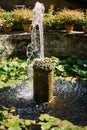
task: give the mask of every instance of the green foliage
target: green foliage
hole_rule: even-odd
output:
[[[3,127],[5,130],[7,128],[9,130],[26,130],[24,129],[28,127],[26,126],[28,126],[35,123],[35,121],[33,120],[27,120],[21,119],[20,120],[19,115],[15,115],[15,117],[10,111],[10,109],[5,108],[2,108],[1,112],[0,110],[0,130],[3,130],[1,128]]]
[[[52,57],[49,59],[46,59],[46,62],[44,62],[36,61],[34,65],[34,68],[39,69],[50,71],[54,68],[54,73],[56,77],[63,78],[67,78],[78,77],[84,80],[87,80],[87,60],[85,60],[75,57],[77,56],[71,56],[73,57],[69,57],[65,59],[62,59],[62,60],[58,58],[54,57]],[[29,78],[27,72],[28,67],[27,60],[20,59],[16,58],[12,59],[2,59],[0,63],[0,86],[7,86],[5,85],[10,86],[15,85],[16,82],[21,83],[22,80],[28,80]],[[49,61],[50,60],[50,63]]]
[[[2,15],[3,24],[4,26],[8,26],[8,27],[13,25],[14,20],[13,17],[13,13],[11,12],[3,12]]]
[[[2,111],[0,111],[1,116],[2,115],[4,115],[0,117],[2,118],[0,121],[0,129],[3,130],[1,129],[2,127],[2,125],[5,129],[8,128],[8,130],[23,130],[21,129],[26,127],[26,126],[24,122],[24,120],[19,118],[19,115],[13,116],[12,113],[9,113],[9,108],[8,110],[5,108],[4,107]]]
[[[27,8],[18,8],[20,9],[17,8],[13,10],[14,18],[15,21],[26,22],[28,22],[32,20],[32,17],[33,13],[31,9]]]
[[[64,8],[64,9],[61,10],[56,13],[56,19],[58,23],[59,21],[59,23],[64,25],[65,24],[73,24],[71,23],[75,24],[78,23],[82,23],[83,18],[84,20],[84,15],[83,11],[79,10],[72,10]]]
[[[40,120],[41,121],[37,124],[40,124],[42,129],[45,130],[47,130],[51,128],[51,126],[56,126],[61,120],[57,118],[50,116],[47,114],[41,114],[39,118]]]
[[[76,77],[77,76],[82,79],[87,80],[87,60],[84,60],[79,58],[75,56],[74,56],[61,60],[55,57],[53,57],[52,56],[51,61],[54,65],[54,72],[56,76],[65,77],[63,78],[70,77]]]
[[[16,58],[12,59],[2,59],[1,63],[0,64],[0,82],[4,82],[5,84],[10,81],[12,80],[13,83],[13,80],[18,80],[27,79],[28,78],[26,73],[27,69],[27,60],[17,59],[19,58]]]
[[[33,130],[33,125],[35,130],[35,128],[37,129],[38,127],[36,126],[40,126],[40,128],[38,129],[43,130],[86,130],[87,127],[86,126],[82,128],[83,127],[79,127],[75,125],[74,125],[70,122],[66,120],[63,120],[63,121],[59,119],[54,117],[47,114],[41,114],[39,118],[39,122],[35,123],[37,122],[35,120],[21,119],[20,119],[19,115],[15,115],[15,117],[10,111],[10,109],[4,108],[3,108],[1,112],[0,110],[0,115],[4,115],[2,116],[0,116],[1,120],[0,118],[0,130]]]
[[[4,119],[4,118],[8,117],[8,109],[3,109],[5,110],[0,110],[0,120]]]
[[[54,9],[54,5],[50,5],[49,10],[44,13],[43,20],[44,25],[46,25],[50,27],[50,29],[64,29],[64,26],[62,26],[66,23],[70,23],[68,24],[75,23],[75,26],[76,30],[82,30],[82,25],[87,26],[87,20],[86,20],[87,18],[84,19],[85,13],[83,11],[79,10],[75,10],[65,9],[65,8],[59,11],[55,11]],[[28,8],[19,8],[21,9],[16,8],[12,11],[10,12],[5,10],[0,7],[0,26],[2,27],[3,25],[10,26],[14,26],[13,29],[14,30],[20,31],[23,30],[22,25],[21,27],[21,23],[25,23],[29,22],[31,23],[32,18],[33,14],[32,10]]]
[[[59,119],[52,116],[50,116],[47,114],[41,114],[39,118],[41,120],[39,121],[41,122],[37,123],[41,125],[41,130],[86,130],[86,127],[84,127],[82,128],[72,124],[72,123],[66,120],[63,120],[63,121]]]
[[[44,25],[46,25],[50,27],[54,24],[55,20],[55,14],[54,16],[55,12],[54,9],[54,5],[50,5],[50,6],[47,12],[44,13],[43,21]]]
[[[87,28],[87,8],[86,10],[85,17],[84,17],[82,25],[84,25],[82,26]]]
[[[22,23],[18,21],[15,21],[14,19],[14,23],[12,29],[16,31],[23,31]]]
[[[85,19],[84,17],[83,24],[82,22],[83,27],[87,27],[87,16]]]

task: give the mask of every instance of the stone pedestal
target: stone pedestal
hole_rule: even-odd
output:
[[[42,103],[51,101],[53,97],[53,85],[54,77],[53,70],[48,71],[48,70],[35,69],[34,67],[33,74],[33,79],[34,93],[34,99],[36,102],[37,103]]]

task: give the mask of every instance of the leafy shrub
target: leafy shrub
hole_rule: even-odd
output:
[[[87,60],[84,60],[75,56],[71,56],[73,57],[69,57],[65,59],[62,59],[62,60],[58,58],[54,57],[53,57],[46,59],[46,62],[38,62],[37,60],[33,67],[37,69],[42,69],[42,70],[46,69],[48,71],[52,70],[54,67],[54,73],[56,77],[63,78],[67,78],[78,77],[84,80],[87,80]],[[0,86],[6,86],[10,81],[11,87],[13,82],[15,85],[15,80],[16,82],[16,83],[23,80],[29,80],[29,78],[27,72],[28,67],[27,60],[17,59],[19,58],[15,58],[13,59],[9,59],[5,60],[7,59],[1,61],[0,64]],[[51,61],[52,63],[52,64],[50,63]]]
[[[57,58],[53,57],[52,56],[51,61],[54,65],[54,72],[56,76],[65,77],[63,78],[70,77],[76,77],[77,76],[82,79],[87,80],[87,60],[84,60],[75,56],[71,56],[73,57],[69,57],[65,59],[61,60]]]
[[[2,15],[3,25],[6,26],[12,26],[14,21],[13,17],[13,13],[11,12],[5,11],[7,12],[3,12]]]
[[[15,31],[23,31],[23,27],[21,22],[19,21],[15,21],[14,19],[14,23],[12,29]]]
[[[82,25],[85,27],[87,27],[87,8],[86,11],[83,21]]]
[[[11,130],[36,130],[34,129],[38,130],[36,129],[41,130],[86,130],[87,128],[86,126],[82,127],[81,127],[74,125],[70,122],[66,120],[63,120],[63,121],[58,118],[56,118],[47,114],[41,114],[39,118],[39,121],[37,122],[34,120],[24,119],[20,119],[19,115],[13,115],[11,111],[9,110],[11,109],[5,108],[4,108],[0,110],[0,130],[8,130],[6,129]]]
[[[47,12],[44,13],[43,21],[44,25],[51,27],[54,23],[55,21],[54,9],[54,5],[50,5],[50,6]]]
[[[25,60],[23,60],[16,58],[12,59],[5,59],[1,61],[0,66],[0,81],[5,83],[5,84],[10,80],[15,80],[13,81],[18,80],[27,79],[28,78],[26,73],[27,69],[27,61]]]
[[[17,8],[13,10],[14,18],[15,21],[26,22],[28,22],[32,20],[32,10],[28,8],[18,8],[20,9]]]
[[[61,24],[63,25],[66,24],[71,24],[82,23],[82,21],[84,18],[84,13],[80,10],[72,10],[64,8],[65,9],[61,9],[63,10],[57,12],[56,15],[56,21]]]

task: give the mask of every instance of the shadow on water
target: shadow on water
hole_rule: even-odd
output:
[[[54,111],[54,116],[58,117],[62,119],[66,119],[74,123],[74,124],[81,125],[87,125],[87,81],[79,81],[72,83],[68,81],[64,80],[58,80],[55,82],[54,93],[54,94],[56,97],[52,104]]]
[[[32,87],[25,83],[20,84],[22,85],[17,85],[16,87],[12,88],[5,88],[5,91],[4,89],[0,89],[0,105],[3,105],[8,107],[15,106],[16,108],[16,112],[13,113],[15,114],[19,114],[21,118],[35,119],[38,120],[38,117],[43,113],[47,113],[54,116],[64,120],[65,119],[66,119],[77,125],[86,126],[87,124],[87,81],[80,81],[80,80],[73,83],[70,82],[65,80],[56,80],[54,84],[54,99],[50,104],[46,103],[40,104],[36,104],[33,98],[33,91]]]

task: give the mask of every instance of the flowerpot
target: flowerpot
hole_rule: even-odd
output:
[[[65,24],[65,28],[68,33],[72,32],[74,27],[74,25],[72,24]]]
[[[8,34],[11,33],[12,29],[12,27],[10,26],[3,26],[4,32]]]
[[[25,32],[31,32],[31,23],[22,23],[23,28]]]
[[[83,29],[84,33],[87,33],[87,27],[83,26]]]

